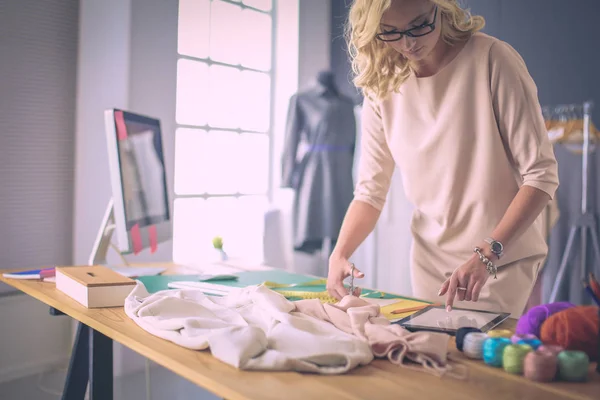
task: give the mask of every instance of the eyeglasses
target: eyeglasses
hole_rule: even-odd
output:
[[[380,33],[376,35],[377,39],[386,42],[391,42],[401,40],[404,36],[415,37],[421,37],[427,35],[435,30],[435,26],[437,15],[438,8],[436,5],[433,20],[431,23],[424,23],[418,26],[405,31],[398,31],[396,30]]]

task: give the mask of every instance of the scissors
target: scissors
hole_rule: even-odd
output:
[[[354,289],[355,291],[354,282],[354,273],[355,267],[354,263],[351,263],[350,266],[351,266],[350,277],[350,295],[354,295]]]

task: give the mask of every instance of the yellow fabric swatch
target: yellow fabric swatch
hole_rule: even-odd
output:
[[[384,306],[380,308],[381,313],[389,320],[396,320],[404,318],[413,314],[417,312],[418,310],[408,312],[399,314],[392,314],[392,311],[400,309],[406,309],[414,307],[431,305],[430,303],[422,301],[415,300],[409,299],[403,299],[392,304]]]

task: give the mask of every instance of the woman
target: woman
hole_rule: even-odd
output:
[[[480,32],[485,20],[460,8],[456,0],[355,0],[350,11],[348,37],[356,85],[365,93],[362,121],[362,150],[354,200],[347,211],[337,243],[329,261],[328,292],[339,299],[348,293],[342,282],[352,271],[357,279],[365,276],[348,261],[351,255],[373,229],[385,203],[394,167],[399,166],[407,198],[416,206],[412,221],[411,277],[415,297],[445,303],[449,311],[453,306],[509,312],[515,317],[521,316],[547,251],[538,217],[558,188],[557,164],[546,132],[535,85],[521,57],[509,44]]]

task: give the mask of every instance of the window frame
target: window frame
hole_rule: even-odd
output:
[[[246,196],[266,196],[268,203],[272,203],[274,196],[274,187],[275,162],[274,134],[276,87],[276,73],[277,23],[277,6],[278,0],[272,0],[271,9],[267,11],[243,4],[243,0],[238,1],[230,0],[208,0],[212,3],[218,1],[234,5],[242,9],[247,9],[271,16],[271,45],[270,66],[269,70],[263,70],[214,60],[209,57],[204,58],[191,56],[177,52],[176,65],[181,59],[197,62],[205,63],[209,68],[213,65],[235,68],[241,71],[249,71],[266,74],[270,78],[269,99],[269,121],[266,131],[258,131],[239,128],[235,129],[212,126],[208,123],[203,125],[181,124],[175,121],[175,130],[184,129],[195,129],[209,132],[216,131],[233,132],[239,134],[253,134],[266,135],[268,142],[268,184],[266,193],[257,193],[239,192],[226,194],[205,192],[206,193],[178,194],[174,189],[174,204],[178,199],[201,198],[205,199],[214,198],[238,198]],[[174,182],[178,181],[177,174],[177,168],[174,169]],[[179,42],[179,31],[178,29],[177,41]],[[178,137],[175,133],[175,142]]]

